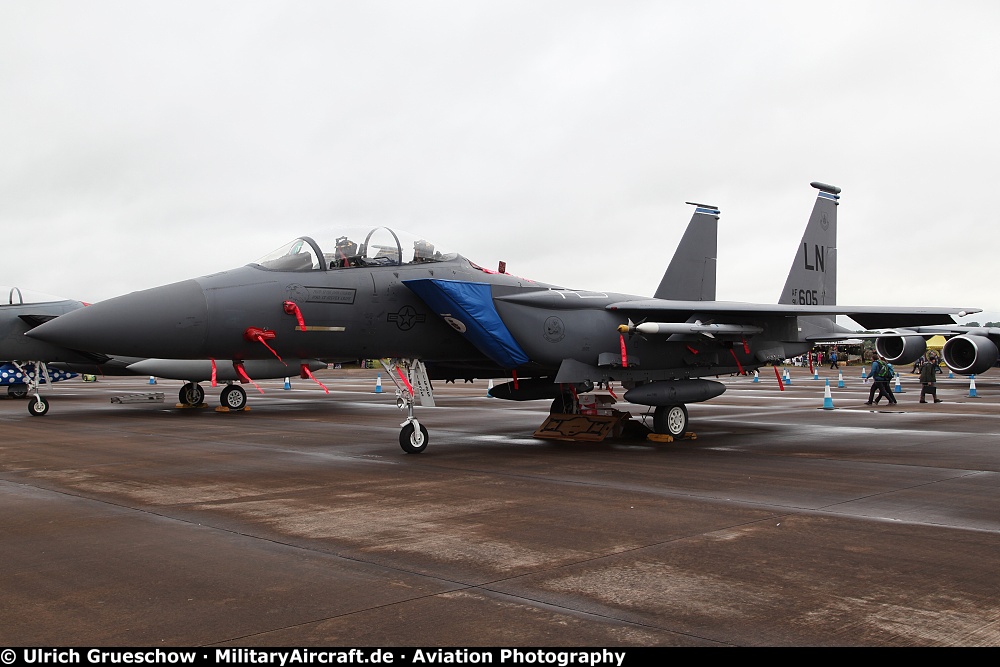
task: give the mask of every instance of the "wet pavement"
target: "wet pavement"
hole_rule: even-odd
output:
[[[768,368],[759,378],[722,378],[729,390],[710,402],[689,406],[694,439],[665,444],[640,442],[560,443],[530,437],[547,414],[547,401],[516,403],[486,398],[486,382],[435,385],[438,408],[416,408],[431,437],[426,453],[406,456],[397,444],[400,421],[391,383],[375,394],[375,371],[326,371],[318,374],[332,394],[305,380],[261,382],[263,396],[250,389],[249,412],[217,413],[218,390],[208,389],[209,408],[175,409],[179,382],[138,378],[55,384],[47,417],[30,417],[24,400],[0,399],[0,586],[0,643],[5,645],[476,646],[711,646],[715,645],[1000,646],[1000,375],[977,376],[977,398],[969,398],[969,378],[942,379],[941,404],[919,405],[917,377],[904,374],[897,407],[865,406],[868,389],[852,367],[840,389],[835,371],[795,368],[784,392]],[[164,403],[111,404],[111,396],[163,391]],[[827,378],[835,410],[822,409]],[[639,416],[646,408],[623,406]]]

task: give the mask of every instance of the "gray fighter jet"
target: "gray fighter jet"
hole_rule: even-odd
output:
[[[687,404],[712,399],[726,387],[705,377],[746,372],[807,352],[814,341],[850,333],[835,323],[835,315],[846,315],[868,328],[955,325],[952,315],[979,311],[968,308],[845,307],[836,305],[836,224],[840,188],[813,182],[819,193],[778,305],[715,301],[714,231],[692,224],[653,298],[614,293],[572,290],[486,269],[457,254],[444,253],[419,237],[408,239],[384,226],[362,236],[338,235],[331,244],[303,236],[247,266],[111,299],[35,327],[28,335],[54,344],[131,356],[231,360],[236,363],[278,355],[337,361],[390,357],[403,360],[412,373],[402,376],[406,414],[399,441],[406,453],[422,452],[428,444],[427,430],[413,415],[414,396],[429,393],[430,380],[511,376],[512,381],[494,388],[492,396],[514,400],[551,399],[553,412],[575,411],[580,393],[615,380],[628,389],[624,400],[654,408],[654,430],[676,436],[688,430]],[[717,223],[718,209],[696,205],[698,222]]]
[[[85,352],[23,335],[40,324],[85,307],[84,302],[12,288],[2,290],[8,294],[6,300],[0,303],[0,360],[9,361],[20,371],[18,380],[7,383],[8,395],[18,398],[31,395],[27,409],[32,416],[43,416],[49,411],[49,400],[40,393],[40,384],[50,385],[53,379],[51,369],[73,373],[112,376],[153,376],[186,381],[178,393],[181,405],[192,406],[201,405],[206,394],[198,382],[212,380],[226,384],[220,395],[222,406],[231,409],[243,409],[247,402],[246,392],[238,383],[250,382],[254,379],[280,378],[292,375],[306,376],[327,365],[317,360],[288,359],[281,361],[274,359],[251,360],[242,368],[236,368],[228,363],[214,369],[210,360],[149,359],[108,355],[98,352]]]

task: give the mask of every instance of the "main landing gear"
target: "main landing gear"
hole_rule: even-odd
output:
[[[247,404],[247,393],[240,385],[230,384],[224,387],[220,395],[220,403],[223,408],[234,411],[245,409]],[[202,387],[196,382],[186,382],[178,393],[179,407],[198,407],[204,405],[205,393]]]
[[[685,405],[673,405],[671,406],[660,406],[655,408],[653,418],[654,430],[656,434],[668,435],[674,438],[680,438],[687,432],[688,420],[688,414]]]
[[[623,438],[648,440],[656,442],[672,442],[679,439],[694,439],[694,434],[687,432],[689,421],[686,406],[680,403],[657,406],[652,406],[652,430],[644,417],[641,421],[632,418],[632,414],[615,409],[618,400],[616,396],[602,392],[576,394],[570,391],[563,391],[555,397],[552,403],[549,416],[533,435],[541,439],[594,442]]]
[[[204,404],[205,392],[197,382],[188,382],[182,386],[179,392],[178,398],[180,405],[188,407],[196,407]]]
[[[241,386],[233,384],[229,384],[221,391],[220,399],[222,406],[231,410],[242,410],[246,407],[247,401],[247,393]]]

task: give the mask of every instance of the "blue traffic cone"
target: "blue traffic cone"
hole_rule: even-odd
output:
[[[843,377],[843,371],[841,370],[838,375],[838,388],[844,388],[845,386],[844,380]]]
[[[784,369],[784,373],[785,377],[784,382],[785,385],[791,385],[792,382],[790,374],[787,369]]]
[[[865,370],[864,366],[862,369],[861,378],[863,380],[867,380],[866,368]]]
[[[381,373],[379,372],[377,376],[376,386],[375,389],[374,393],[381,393],[383,392],[381,379]]]
[[[975,382],[975,375],[970,375],[970,379],[969,398],[978,398],[977,394]]]
[[[284,390],[291,390],[290,379],[289,377],[285,377],[284,382]]]
[[[820,379],[819,376],[818,370],[818,366],[817,366],[815,367],[814,368],[814,372],[813,379],[816,380]]]
[[[949,376],[948,374],[949,379],[954,379],[954,375],[952,370],[949,367]]]
[[[893,392],[896,393],[905,393],[901,386],[901,380],[900,375],[896,374],[895,381]]]
[[[756,369],[754,372],[754,377],[753,382],[755,383],[760,383],[758,371]]]
[[[823,409],[834,409],[831,391],[830,386],[829,379],[826,379],[824,394],[824,398]]]
[[[490,379],[488,384],[487,393],[487,397],[492,398],[491,392],[494,387],[494,384],[492,379]]]
[[[156,380],[154,376],[151,376],[150,375],[148,384],[150,385],[154,385],[156,384]]]

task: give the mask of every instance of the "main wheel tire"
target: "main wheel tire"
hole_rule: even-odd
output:
[[[654,429],[657,434],[667,434],[674,437],[680,437],[687,431],[688,419],[688,414],[685,405],[675,405],[671,406],[661,406],[656,408],[654,412]]]
[[[8,395],[10,398],[19,399],[25,398],[28,394],[28,390],[27,385],[21,384],[8,385]]]
[[[33,398],[28,402],[28,412],[33,416],[45,416],[49,410],[49,402],[43,397]]]
[[[223,389],[220,396],[222,405],[232,410],[241,410],[246,407],[247,399],[247,395],[244,389],[237,385],[230,385]]]
[[[184,385],[179,392],[179,402],[186,405],[192,406],[196,406],[203,403],[205,394],[203,389],[196,383],[189,382]]]
[[[412,422],[404,426],[400,431],[399,440],[400,445],[404,452],[411,454],[415,454],[420,453],[426,449],[429,441],[428,433],[425,427],[421,423],[418,434]]]

